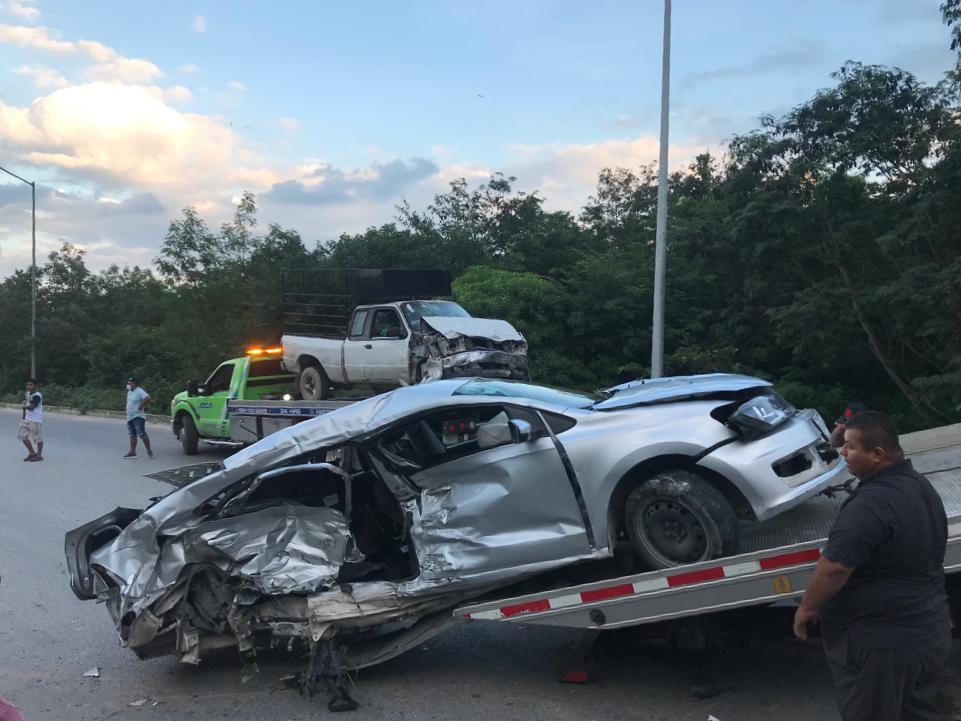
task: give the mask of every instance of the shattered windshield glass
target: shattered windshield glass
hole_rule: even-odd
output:
[[[404,302],[401,307],[411,327],[419,328],[422,317],[457,317],[470,318],[470,314],[458,304],[452,301],[430,300]]]
[[[513,381],[494,379],[475,379],[466,383],[455,391],[452,395],[457,396],[487,396],[524,398],[549,403],[560,407],[586,409],[593,405],[596,399],[586,395],[548,387]]]

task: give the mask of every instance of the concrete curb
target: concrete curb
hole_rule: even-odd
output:
[[[900,443],[906,454],[913,454],[961,444],[961,423],[923,430],[900,435]],[[44,412],[117,419],[125,421],[126,415],[124,411],[95,410],[84,411],[76,408],[52,406],[44,406]],[[147,414],[147,422],[154,424],[170,424],[170,417],[166,415],[153,414]],[[0,407],[19,410],[22,406],[17,403],[0,402]]]
[[[900,435],[900,443],[906,454],[911,454],[948,447],[961,444],[961,423],[959,423]]]
[[[124,420],[126,419],[126,411],[96,410],[84,410],[68,407],[48,406],[44,405],[44,413],[56,413],[70,415],[86,416]],[[156,414],[147,414],[146,417],[147,422],[153,424],[170,424],[170,416]],[[18,410],[23,407],[18,403],[0,402],[0,407]]]

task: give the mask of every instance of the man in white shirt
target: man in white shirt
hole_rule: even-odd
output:
[[[129,452],[123,457],[127,459],[136,458],[137,437],[142,439],[149,458],[153,458],[150,441],[145,429],[146,417],[144,409],[150,398],[149,394],[141,387],[137,378],[130,376],[127,382],[126,414],[129,439]]]
[[[22,460],[32,462],[43,460],[42,454],[44,444],[42,434],[43,412],[43,397],[39,390],[35,379],[31,377],[26,384],[26,391],[22,409],[22,419],[18,431],[17,436],[24,444],[28,451],[28,456]],[[36,444],[36,451],[33,445]]]

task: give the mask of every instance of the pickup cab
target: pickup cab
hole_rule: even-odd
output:
[[[525,380],[529,378],[527,344],[523,336],[507,321],[475,318],[455,302],[443,300],[410,300],[357,306],[348,320],[346,338],[287,334],[282,337],[284,370],[297,374],[299,393],[304,400],[322,400],[328,398],[333,387],[349,388],[362,385],[382,390],[443,378],[477,376]]]
[[[173,397],[170,408],[173,433],[181,442],[186,455],[196,455],[199,440],[222,445],[237,445],[231,437],[230,420],[228,416],[228,403],[234,400],[256,400],[277,399],[295,392],[294,383],[296,376],[281,368],[280,348],[260,349],[249,350],[247,355],[225,361],[214,370],[202,385],[193,380],[187,384],[187,389]]]

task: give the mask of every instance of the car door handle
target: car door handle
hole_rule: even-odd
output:
[[[367,349],[371,349],[373,348],[372,344],[371,344],[367,343],[369,344],[364,344],[364,348]]]

